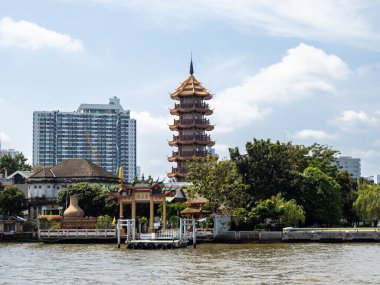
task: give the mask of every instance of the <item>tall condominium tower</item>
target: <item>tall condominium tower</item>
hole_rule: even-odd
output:
[[[122,108],[120,101],[117,97],[110,98],[109,104],[81,104],[76,112],[42,111],[36,111],[33,115],[33,165],[53,166],[67,159],[76,158],[85,158],[90,160],[112,173],[117,174],[117,170],[121,166],[126,179],[131,180],[136,176],[136,121],[130,118],[130,111]]]
[[[168,177],[179,182],[186,180],[187,169],[186,162],[196,157],[206,156],[208,153],[206,149],[207,146],[213,146],[215,143],[206,132],[215,129],[205,117],[214,113],[204,101],[212,98],[212,96],[201,84],[194,76],[193,64],[191,60],[190,69],[190,76],[179,86],[175,92],[171,94],[171,99],[179,101],[170,111],[171,114],[178,117],[173,124],[169,126],[170,130],[178,132],[178,135],[173,135],[173,139],[169,143],[170,146],[178,148],[178,151],[173,151],[171,156],[167,159],[171,162],[176,162],[176,167],[172,167],[172,172],[168,173]]]

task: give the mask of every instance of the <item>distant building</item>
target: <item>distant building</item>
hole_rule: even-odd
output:
[[[141,179],[141,166],[137,166],[136,169],[136,177],[137,179]]]
[[[14,158],[16,155],[20,154],[20,152],[13,149],[0,149],[0,157],[2,157],[6,155],[9,155]]]
[[[207,146],[207,151],[212,157],[216,157],[217,155],[214,148],[209,146],[208,148]]]
[[[33,165],[50,166],[56,165],[61,162],[67,159],[78,158],[84,158],[92,161],[108,171],[116,175],[120,166],[123,168],[124,177],[128,180],[132,180],[136,175],[136,121],[130,118],[130,111],[123,109],[118,98],[114,97],[110,99],[109,104],[81,104],[76,112],[42,111],[36,111],[33,115]]]
[[[366,183],[374,184],[375,183],[375,179],[374,176],[368,176],[363,178],[368,182]]]
[[[356,179],[361,177],[361,159],[359,158],[353,158],[350,156],[340,156],[337,163],[341,170],[345,170],[352,175],[352,177]]]
[[[58,192],[63,188],[69,184],[82,182],[102,184],[105,186],[112,185],[117,185],[119,182],[119,178],[106,170],[86,159],[68,159],[53,167],[42,169],[29,177],[27,181],[28,185],[28,193],[29,215],[30,218],[35,218],[39,215],[59,214],[60,209],[57,203]]]
[[[30,176],[34,174],[34,172],[30,171],[17,171],[6,177],[9,179],[11,179],[12,186],[16,186],[20,191],[24,193],[25,197],[29,196],[28,195],[28,191],[27,180]]]

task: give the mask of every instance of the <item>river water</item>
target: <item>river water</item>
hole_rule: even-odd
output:
[[[202,244],[195,249],[191,247],[172,250],[129,250],[124,247],[118,249],[116,244],[65,244],[15,243],[0,243],[0,284],[380,284],[380,244],[372,243],[363,243],[319,244],[315,243],[303,244]]]

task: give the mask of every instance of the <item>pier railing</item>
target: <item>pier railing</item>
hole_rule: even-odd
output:
[[[115,229],[59,229],[55,230],[39,230],[39,238],[115,238],[116,234]]]

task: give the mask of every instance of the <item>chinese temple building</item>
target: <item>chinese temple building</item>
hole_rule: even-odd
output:
[[[186,175],[188,171],[186,163],[196,157],[206,157],[208,153],[206,148],[214,145],[215,143],[206,132],[211,131],[215,128],[206,117],[212,114],[213,112],[205,101],[212,99],[212,94],[210,94],[194,76],[193,64],[191,60],[190,69],[190,76],[179,86],[175,92],[170,95],[172,99],[178,101],[170,111],[171,115],[178,116],[178,119],[175,119],[173,124],[169,126],[170,130],[178,133],[177,135],[173,135],[173,139],[169,143],[170,146],[177,148],[177,151],[173,151],[168,160],[176,163],[176,167],[172,167],[172,171],[168,173],[168,177],[175,181],[181,182],[186,180]]]
[[[134,180],[130,183],[121,183],[118,189],[109,193],[110,197],[118,199],[120,218],[124,218],[128,216],[132,219],[136,219],[136,210],[137,204],[149,204],[149,232],[154,232],[154,219],[155,213],[159,204],[162,204],[163,208],[162,219],[162,229],[165,230],[166,226],[166,208],[167,198],[171,198],[175,196],[178,187],[169,187],[164,185],[163,181],[154,181],[150,177],[145,181],[143,176],[141,180]],[[129,216],[124,210],[124,205],[130,205],[131,212]]]

